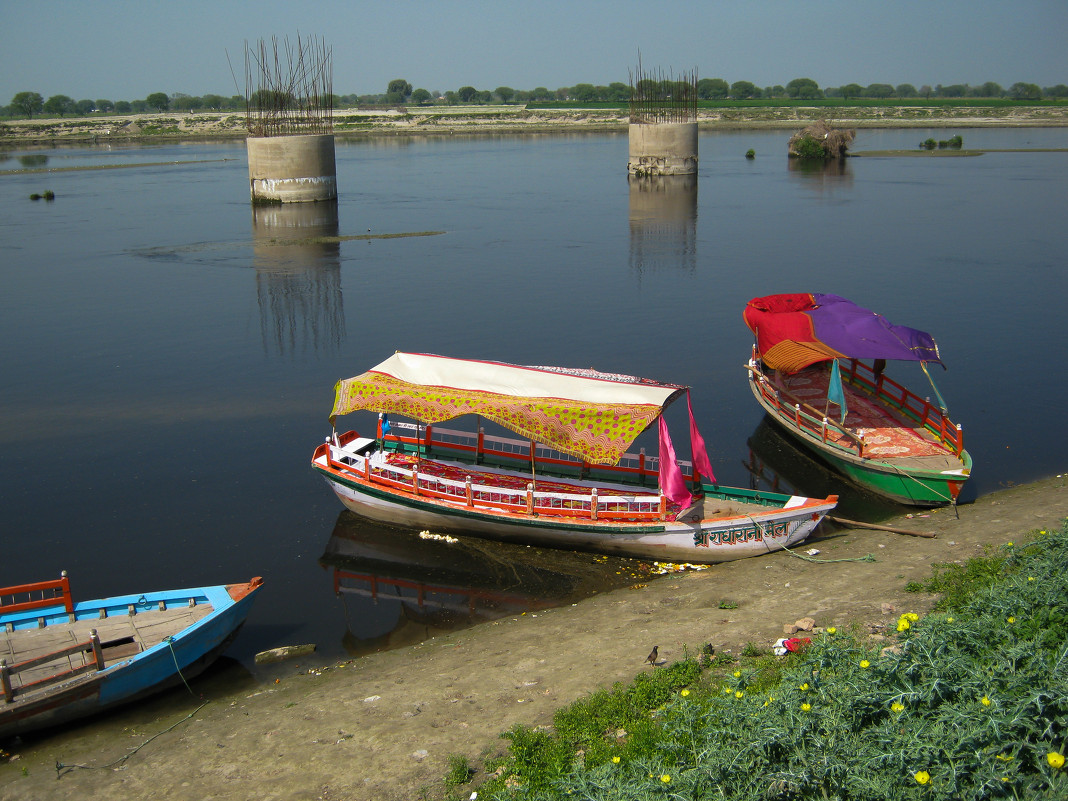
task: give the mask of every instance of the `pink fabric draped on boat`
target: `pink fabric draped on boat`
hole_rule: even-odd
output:
[[[687,489],[664,418],[660,416],[659,421],[659,478],[661,493],[671,502],[677,504],[685,510],[692,502],[692,495]]]

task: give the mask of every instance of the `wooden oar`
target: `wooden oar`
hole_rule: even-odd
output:
[[[928,538],[935,538],[937,534],[929,532],[923,532],[851,520],[828,515],[827,514],[826,519],[845,526],[885,531],[906,535]]]

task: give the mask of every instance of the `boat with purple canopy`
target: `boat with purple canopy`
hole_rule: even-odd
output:
[[[716,480],[684,386],[591,370],[519,365],[398,352],[366,373],[337,383],[331,419],[357,410],[379,414],[373,436],[334,431],[313,453],[312,464],[347,508],[365,518],[404,527],[431,528],[517,543],[600,552],[660,561],[712,563],[762,554],[801,543],[836,503],[835,495],[821,499],[719,486]],[[662,412],[685,395],[689,412],[692,462],[678,460]],[[659,456],[625,452],[647,428],[657,432]],[[477,424],[468,431],[441,428],[436,424],[462,416],[476,416]],[[516,439],[485,432],[484,418],[523,438]]]
[[[935,340],[925,331],[892,324],[880,315],[836,295],[795,293],[754,298],[747,304],[743,317],[756,339],[748,368],[750,389],[769,417],[788,433],[852,481],[901,504],[923,506],[954,504],[972,469],[972,459],[964,447],[961,426],[950,421],[945,404],[928,371],[928,362],[943,365]],[[918,362],[931,384],[936,402],[920,397],[883,373],[887,360]]]

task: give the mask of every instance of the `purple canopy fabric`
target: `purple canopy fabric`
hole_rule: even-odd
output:
[[[751,300],[744,311],[745,322],[757,336],[757,347],[764,362],[770,367],[788,372],[795,372],[812,363],[841,357],[861,359],[891,359],[942,363],[934,340],[928,333],[904,326],[893,325],[883,317],[836,295],[813,293],[774,295]]]

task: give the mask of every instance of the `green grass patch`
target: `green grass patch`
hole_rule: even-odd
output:
[[[569,798],[632,800],[660,798],[765,800],[770,799],[1062,799],[1068,797],[1068,621],[1068,522],[1057,532],[1037,532],[1026,545],[1007,544],[961,565],[937,565],[931,580],[914,588],[943,595],[937,611],[923,618],[910,613],[900,616],[895,642],[875,642],[853,633],[822,632],[805,652],[778,658],[748,647],[738,660],[707,653],[638,675],[631,684],[600,691],[557,712],[552,727],[534,729],[518,726],[505,735],[511,746],[502,768],[478,789],[478,799],[534,800]]]
[[[146,136],[171,135],[182,133],[177,125],[170,125],[170,126],[151,124],[145,124],[141,129],[141,135]]]

